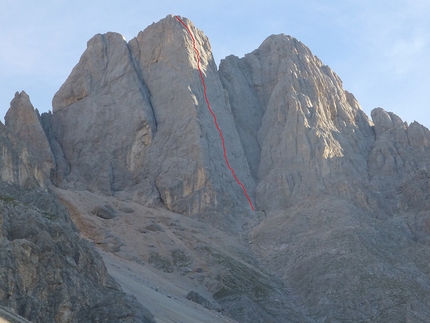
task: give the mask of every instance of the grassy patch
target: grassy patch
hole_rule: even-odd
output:
[[[2,201],[6,203],[14,203],[16,201],[13,197],[2,195],[0,195],[0,201]]]
[[[150,265],[159,270],[168,273],[173,273],[174,271],[174,267],[171,261],[167,258],[162,256],[157,252],[153,252],[150,254],[149,261]]]
[[[259,272],[236,260],[231,258],[224,254],[211,250],[211,254],[213,261],[225,268],[226,270],[220,279],[224,285],[213,295],[216,300],[235,295],[246,295],[252,299],[256,300],[264,298],[268,296],[274,291],[274,287],[270,283],[267,278]]]
[[[185,275],[191,271],[192,264],[192,260],[188,257],[185,255],[184,251],[180,250],[181,249],[178,249],[171,251],[171,253],[173,260],[173,264],[177,271],[183,275]]]

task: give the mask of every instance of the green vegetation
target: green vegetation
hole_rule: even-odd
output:
[[[41,213],[43,217],[48,219],[52,221],[53,220],[58,216],[56,214],[44,211],[41,211]]]
[[[210,250],[213,261],[223,266],[227,270],[220,278],[224,286],[214,294],[214,299],[221,299],[229,296],[245,294],[252,299],[257,300],[267,297],[274,291],[274,287],[270,283],[268,278],[261,273],[234,259],[226,255],[208,248],[204,250],[206,251]]]
[[[157,269],[167,273],[173,273],[174,271],[174,267],[171,261],[167,258],[162,256],[157,252],[153,252],[150,254],[149,261],[150,265]]]
[[[177,249],[172,251],[171,252],[173,260],[173,264],[176,269],[181,275],[185,275],[191,271],[192,269],[192,260],[188,257],[185,254],[183,250]]]
[[[13,197],[2,195],[0,195],[0,201],[2,201],[6,203],[14,203],[16,201]]]

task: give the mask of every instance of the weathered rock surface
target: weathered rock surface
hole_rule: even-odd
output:
[[[142,169],[146,168],[145,163],[148,147],[152,141],[156,128],[156,124],[149,101],[149,94],[140,78],[126,42],[121,35],[113,32],[103,35],[96,35],[88,43],[87,49],[65,83],[53,98],[53,115],[46,115],[44,125],[51,141],[57,149],[53,149],[57,161],[56,178],[58,185],[65,187],[75,187],[79,189],[87,189],[109,195],[133,186],[142,180]],[[150,205],[157,196],[155,192],[145,191],[146,200]]]
[[[58,201],[49,187],[50,171],[46,166],[50,166],[50,150],[40,122],[25,92],[16,95],[7,116],[7,126],[0,124],[0,143],[3,152],[0,167],[2,176],[0,182],[0,305],[33,322],[96,322],[100,321],[131,322],[154,322],[152,315],[133,298],[123,292],[119,286],[108,274],[101,258],[89,243],[81,239],[66,210]]]
[[[160,201],[167,209],[192,215],[212,210],[230,209],[239,206],[244,209],[248,203],[240,187],[235,181],[225,164],[220,138],[206,105],[191,37],[180,23],[171,15],[161,21],[150,26],[127,44],[119,34],[110,33],[96,36],[88,42],[88,47],[80,61],[53,100],[53,114],[46,123],[45,129],[53,129],[50,133],[51,142],[57,142],[63,151],[53,150],[57,157],[57,178],[61,187],[71,187],[109,194],[123,195],[148,205],[157,205]],[[200,66],[205,76],[208,97],[224,134],[229,162],[242,182],[252,192],[255,185],[234,123],[228,100],[217,73],[217,69],[212,56],[208,39],[185,18],[193,33],[200,53]]]
[[[426,322],[430,316],[430,270],[428,264],[430,253],[430,131],[416,122],[408,125],[397,116],[380,108],[373,110],[372,121],[367,117],[352,94],[344,90],[340,78],[296,39],[285,35],[271,35],[256,50],[242,58],[231,56],[222,61],[218,71],[212,56],[208,39],[186,19],[182,18],[193,33],[209,101],[224,134],[228,159],[257,208],[254,213],[225,164],[219,135],[206,105],[193,42],[184,26],[172,15],[142,31],[128,43],[116,32],[94,36],[72,73],[53,99],[53,113],[41,117],[49,148],[37,122],[38,118],[25,93],[18,94],[7,117],[7,127],[0,125],[0,142],[3,148],[0,164],[1,180],[23,187],[50,186],[46,173],[54,155],[51,182],[66,191],[57,190],[79,229],[99,247],[141,267],[145,262],[156,274],[174,285],[182,283],[222,306],[228,315],[241,322]],[[22,199],[38,208],[50,206],[49,214],[56,214],[70,224],[49,193],[42,203],[36,194],[23,194]],[[103,213],[102,219],[91,214],[91,210],[107,203],[119,211]],[[132,283],[117,271],[117,275],[129,292],[143,300],[148,299],[131,287]],[[81,312],[95,320],[104,310]],[[156,295],[151,302],[154,309],[160,309],[156,303],[163,299]],[[27,244],[17,246],[10,246],[28,251]],[[125,234],[133,230],[132,239]]]
[[[5,126],[14,134],[16,138],[23,142],[29,151],[28,154],[34,159],[35,165],[33,174],[35,178],[41,186],[48,186],[53,170],[53,158],[50,146],[42,127],[41,124],[39,112],[35,110],[31,103],[28,95],[23,91],[20,93],[17,92],[5,117]]]
[[[189,217],[160,209],[148,208],[133,202],[127,202],[136,211],[131,214],[124,214],[108,221],[95,217],[91,213],[94,204],[100,204],[102,200],[117,207],[127,203],[115,197],[106,197],[83,191],[62,190],[56,189],[63,202],[69,209],[73,219],[85,237],[94,241],[103,251],[102,256],[110,263],[108,267],[124,288],[144,303],[154,314],[157,321],[166,322],[170,321],[199,323],[204,322],[225,322],[229,317],[238,322],[285,322],[285,317],[290,322],[313,322],[306,317],[306,310],[296,302],[296,296],[280,279],[268,273],[249,251],[247,241]],[[97,242],[106,235],[121,236],[124,243],[121,249],[113,252]],[[191,290],[197,292],[213,305],[210,312],[204,307],[191,302],[186,298]],[[144,229],[149,226],[163,228],[162,231]]]
[[[20,316],[16,314],[8,308],[7,308],[0,306],[0,319],[7,320],[5,323],[32,323],[21,316]]]
[[[430,250],[421,244],[416,244],[417,237],[410,232],[411,222],[421,240],[425,234],[428,216],[421,214],[416,220],[399,209],[396,203],[406,198],[398,185],[420,169],[429,169],[427,144],[430,137],[427,129],[415,123],[408,127],[396,116],[377,109],[372,114],[375,125],[367,118],[352,95],[342,89],[341,81],[328,67],[323,65],[304,45],[288,35],[269,36],[257,50],[240,59],[233,56],[228,57],[220,64],[220,73],[224,86],[228,89],[233,113],[239,128],[243,146],[260,147],[260,155],[249,152],[257,179],[256,198],[258,209],[265,211],[267,217],[251,231],[252,246],[271,270],[278,273],[299,296],[310,312],[310,318],[320,321],[367,321],[378,322],[411,320],[419,322],[430,313],[430,303],[426,294],[430,283],[426,263]],[[420,208],[428,193],[426,174],[421,170],[419,187],[426,192],[418,197]],[[249,127],[248,114],[250,110],[252,115],[261,117],[258,131]],[[409,130],[413,135],[416,145],[409,140]],[[254,116],[254,127],[259,125]],[[406,265],[399,270],[399,263]],[[419,305],[419,310],[411,310]]]
[[[429,179],[430,161],[430,130],[416,122],[409,124],[405,123],[397,116],[380,108],[372,111],[372,115],[375,125],[376,139],[369,158],[369,172],[372,178],[372,184],[378,186],[384,198],[390,205],[393,212],[404,218],[415,239],[420,242],[430,245],[429,228],[430,218],[429,211],[430,183]]]
[[[21,196],[15,197],[8,195],[14,188],[3,186],[0,198],[1,247],[0,256],[0,303],[33,322],[91,322],[104,321],[127,322],[155,322],[136,300],[122,292],[120,288],[107,273],[102,260],[89,243],[82,240],[72,225],[64,221],[61,216],[20,202]],[[37,193],[43,198],[44,193]],[[38,194],[32,190],[31,195]]]
[[[374,138],[370,123],[353,96],[344,90],[339,78],[301,43],[290,36],[274,35],[266,39],[258,49],[241,59],[233,56],[228,57],[220,64],[220,73],[224,86],[228,89],[233,113],[240,132],[243,145],[249,148],[248,159],[253,167],[258,184],[256,188],[256,198],[258,209],[268,212],[277,212],[313,196],[320,196],[322,192],[332,191],[336,195],[347,190],[363,190],[362,186],[367,179],[367,156]],[[350,199],[356,198],[351,194]]]
[[[92,210],[92,214],[104,219],[112,219],[117,216],[117,214],[115,210],[109,205],[106,205],[102,206],[97,206]]]
[[[195,291],[191,291],[186,295],[187,299],[196,303],[208,309],[213,309],[221,311],[221,309],[220,307],[215,305],[197,292]]]
[[[220,138],[207,107],[203,94],[203,88],[197,69],[197,60],[194,52],[192,40],[182,25],[172,15],[149,27],[128,43],[139,64],[143,77],[151,94],[151,100],[158,127],[151,153],[156,158],[151,163],[152,168],[149,172],[157,174],[156,184],[164,204],[167,208],[180,213],[196,214],[209,209],[230,209],[238,205],[245,207],[247,203],[240,188],[235,182],[224,161]],[[222,87],[212,55],[208,39],[186,19],[184,19],[194,36],[200,55],[200,68],[204,73],[208,98],[224,133],[229,160],[237,175],[252,192],[254,186],[240,141],[231,114],[230,108]],[[172,84],[166,92],[166,84]]]
[[[0,146],[2,153],[0,156],[0,177],[1,181],[12,184],[16,184],[22,186],[33,186],[39,183],[43,185],[47,178],[48,174],[39,171],[37,158],[33,155],[28,147],[22,142],[16,138],[16,137],[7,127],[0,123]]]

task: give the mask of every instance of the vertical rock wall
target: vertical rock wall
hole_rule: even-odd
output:
[[[233,112],[243,145],[247,148],[247,156],[257,181],[256,196],[258,208],[266,211],[283,209],[295,203],[328,190],[345,190],[338,187],[340,181],[351,189],[360,189],[361,183],[367,180],[367,157],[374,138],[371,123],[360,108],[354,97],[343,89],[339,78],[301,43],[292,37],[283,35],[274,35],[266,39],[258,49],[241,59],[233,56],[228,57],[220,64],[220,73],[224,86],[228,89]]]
[[[167,209],[186,214],[196,214],[215,209],[250,208],[246,199],[224,162],[221,140],[205,102],[202,85],[197,68],[197,60],[191,37],[175,17],[169,16],[159,22],[150,26],[127,44],[119,34],[97,35],[88,42],[88,47],[66,82],[56,94],[53,101],[53,114],[46,128],[52,129],[50,142],[56,142],[63,150],[57,153],[57,179],[60,186],[89,190],[106,194],[124,194],[148,205],[155,205],[160,201]],[[220,81],[207,38],[185,18],[194,35],[200,55],[200,66],[205,78],[208,97],[224,135],[230,164],[252,195],[255,185],[236,128],[226,93]]]

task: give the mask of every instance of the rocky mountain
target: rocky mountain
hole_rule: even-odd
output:
[[[125,294],[117,283],[109,276],[100,256],[89,243],[81,238],[66,209],[57,199],[50,183],[51,172],[53,165],[53,157],[40,121],[38,113],[32,106],[26,92],[17,93],[5,118],[6,125],[0,124],[0,144],[3,152],[0,161],[1,172],[0,193],[0,304],[10,311],[34,322],[155,322],[152,315],[138,303],[134,297]],[[0,317],[10,320],[2,311]]]
[[[128,42],[116,32],[93,36],[76,67],[53,98],[53,112],[40,115],[32,106],[25,92],[17,93],[1,127],[2,235],[0,304],[37,323],[48,319],[57,322],[97,321],[152,322],[152,317],[138,302],[147,307],[160,322],[427,322],[430,315],[430,174],[430,131],[418,123],[406,124],[397,116],[380,108],[372,110],[370,121],[352,94],[343,89],[341,79],[298,40],[282,34],[269,36],[257,49],[241,58],[229,55],[216,67],[208,38],[186,18],[169,16],[150,26]],[[225,162],[225,156],[252,200],[253,210]],[[209,107],[216,116],[226,147],[226,157]],[[108,271],[93,246],[100,251]]]

